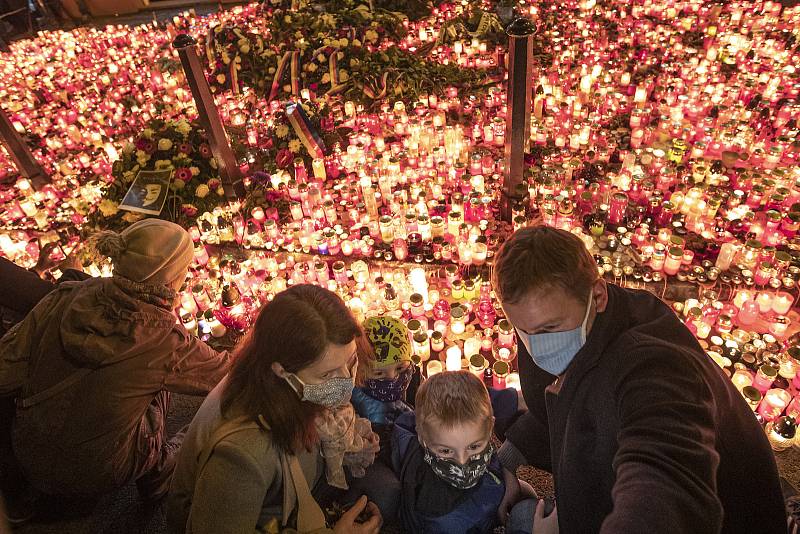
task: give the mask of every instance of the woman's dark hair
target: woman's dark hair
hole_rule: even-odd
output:
[[[274,299],[263,306],[255,323],[239,347],[221,399],[222,413],[227,414],[233,407],[256,420],[261,415],[269,426],[275,445],[284,452],[297,453],[303,449],[310,450],[318,439],[314,422],[316,417],[324,408],[301,400],[293,389],[272,371],[272,363],[279,362],[287,372],[296,373],[312,364],[322,357],[328,344],[344,345],[362,336],[362,330],[341,298],[333,292],[315,285],[304,284],[294,286],[276,295]]]

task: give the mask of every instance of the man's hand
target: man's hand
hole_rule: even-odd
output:
[[[533,534],[558,534],[559,530],[557,512],[555,505],[552,511],[548,516],[544,516],[545,510],[545,499],[540,499],[537,504],[534,514],[533,525]]]

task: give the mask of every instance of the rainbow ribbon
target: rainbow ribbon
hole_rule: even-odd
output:
[[[311,155],[316,158],[321,158],[324,156],[325,146],[323,140],[313,128],[301,104],[290,104],[286,109],[286,113],[292,127]]]

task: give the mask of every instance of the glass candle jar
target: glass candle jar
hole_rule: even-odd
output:
[[[421,320],[417,318],[411,318],[406,324],[409,334],[412,338],[418,333],[423,331],[423,325]]]
[[[418,293],[414,293],[410,295],[409,300],[411,307],[411,315],[416,318],[424,316],[425,312],[424,307],[424,299],[422,295]]]
[[[443,217],[439,216],[433,216],[430,220],[431,235],[431,239],[438,237],[443,237],[445,232],[445,222]]]
[[[387,310],[392,311],[398,309],[400,305],[399,299],[397,293],[392,284],[387,284],[384,288],[383,295],[383,300],[384,306]]]
[[[337,260],[332,264],[332,268],[334,279],[340,286],[345,287],[348,282],[348,278],[345,264],[342,260]]]
[[[664,262],[664,271],[667,275],[671,275],[673,276],[677,274],[682,262],[683,256],[683,249],[676,247],[671,247]]]
[[[767,292],[762,292],[757,295],[756,300],[759,308],[759,312],[763,314],[769,313],[772,307],[772,295]]]
[[[759,390],[752,386],[745,386],[742,390],[742,394],[748,404],[754,412],[755,412],[761,402],[762,398],[762,394]]]
[[[628,204],[628,198],[626,194],[621,192],[617,192],[612,195],[609,211],[609,222],[614,225],[620,225],[624,220]]]
[[[501,346],[498,342],[494,342],[492,349],[492,353],[495,360],[498,361],[512,362],[516,358],[517,354],[516,346],[509,347]]]
[[[181,316],[181,320],[183,325],[188,332],[193,335],[197,335],[198,324],[195,314],[187,312]]]
[[[729,269],[739,251],[739,245],[734,242],[728,242],[722,244],[715,263],[715,266],[722,271]]]
[[[763,394],[767,392],[772,385],[777,375],[777,370],[770,365],[764,364],[759,367],[752,384],[758,390]]]
[[[794,299],[791,294],[784,292],[779,292],[774,295],[772,301],[771,308],[774,313],[781,315],[787,315],[791,309]]]
[[[768,389],[758,408],[758,413],[763,417],[765,421],[772,421],[778,418],[791,401],[791,396],[786,390],[778,388]]]
[[[394,240],[394,222],[391,216],[385,215],[380,217],[379,221],[381,238],[383,242],[387,244],[391,244]]]
[[[460,227],[463,222],[463,214],[459,211],[452,211],[448,214],[447,231],[448,233],[454,236],[458,236]]]
[[[451,285],[451,295],[454,300],[461,300],[465,298],[464,291],[464,286],[463,282],[459,279],[455,279]]]
[[[800,347],[794,346],[788,349],[782,356],[778,374],[782,377],[790,381],[794,379],[800,369]]]
[[[450,332],[455,335],[460,335],[464,333],[466,326],[465,310],[462,306],[458,305],[451,306],[450,317]]]
[[[430,353],[431,345],[427,333],[428,332],[420,331],[413,335],[413,344],[414,354],[416,354],[422,362],[426,361],[430,359]]]
[[[428,378],[443,371],[443,366],[441,361],[437,360],[431,360],[427,362],[426,370]]]
[[[468,359],[474,355],[480,353],[481,349],[481,338],[479,334],[478,335],[474,335],[464,341],[463,350],[463,356]]]
[[[787,332],[791,322],[787,316],[783,315],[775,315],[769,322],[769,332],[779,339],[783,339]]]
[[[514,334],[514,329],[510,322],[506,319],[501,319],[498,323],[497,328],[499,345],[503,347],[511,347],[516,345]]]
[[[444,336],[442,332],[436,329],[431,335],[430,342],[431,346],[431,350],[436,352],[440,352],[444,350]]]
[[[731,378],[731,380],[734,385],[740,392],[746,387],[752,385],[753,380],[753,376],[749,370],[745,368],[740,368],[736,370]]]
[[[746,300],[742,305],[740,310],[737,315],[737,320],[740,325],[745,326],[752,325],[758,319],[759,311],[758,303],[754,300]]]
[[[471,279],[464,280],[464,299],[468,300],[468,301],[473,299],[477,297],[477,290],[476,286],[475,281]]]
[[[747,269],[754,270],[756,267],[763,249],[762,243],[756,240],[748,240],[742,248],[738,258],[738,262],[745,266]]]
[[[211,307],[212,303],[206,291],[205,292],[205,287],[201,284],[196,284],[192,289],[192,294],[199,310],[204,311]]]
[[[303,219],[303,215],[302,206],[299,201],[290,201],[289,205],[290,207],[290,212],[291,216],[294,221],[299,221]]]
[[[473,354],[469,359],[469,371],[477,377],[481,379],[483,378],[484,371],[487,369],[488,363],[486,359],[482,355],[478,354]]]
[[[667,254],[665,249],[663,245],[659,244],[654,247],[650,263],[650,266],[653,271],[662,271],[664,268]]]
[[[206,313],[206,324],[212,337],[216,338],[220,338],[224,336],[227,332],[227,328],[212,314]]]
[[[193,316],[197,313],[198,309],[197,303],[195,301],[193,294],[189,292],[183,292],[181,295],[181,306],[185,312],[190,314]]]
[[[793,444],[797,429],[795,419],[790,416],[783,416],[778,418],[773,422],[768,423],[765,429],[770,444],[774,450],[779,452],[790,448]]]
[[[357,260],[351,264],[351,272],[354,280],[359,284],[365,284],[369,278],[369,268],[366,262],[362,260]]]
[[[506,389],[506,378],[508,375],[510,370],[508,362],[497,361],[492,365],[493,375],[493,387],[496,389]]]

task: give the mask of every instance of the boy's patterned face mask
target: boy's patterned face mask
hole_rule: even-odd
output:
[[[435,474],[455,488],[462,490],[469,489],[477,485],[487,469],[492,456],[494,452],[493,446],[490,442],[483,452],[477,454],[469,458],[468,462],[463,465],[452,459],[447,459],[438,457],[426,447],[424,447],[424,460],[428,463]]]
[[[394,402],[402,399],[410,383],[413,373],[413,366],[400,373],[395,377],[390,379],[367,379],[365,382],[365,392],[371,397],[382,402]]]

